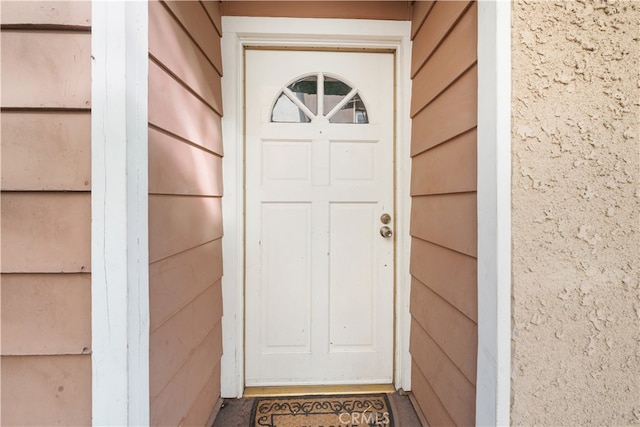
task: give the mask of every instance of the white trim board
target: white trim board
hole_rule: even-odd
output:
[[[91,225],[92,320],[92,425],[149,425],[149,371],[148,182],[147,124],[148,60],[148,6],[146,2],[111,2],[93,1],[92,6],[92,85],[91,144],[92,162]]]
[[[507,1],[480,1],[478,11],[478,184],[477,192],[478,250],[478,345],[476,395],[476,425],[509,425],[510,417],[511,321],[511,122],[511,26],[510,22],[511,3]]]
[[[244,389],[244,305],[243,282],[244,278],[243,193],[244,144],[243,101],[244,47],[251,45],[279,47],[286,46],[392,49],[396,50],[397,100],[396,151],[397,216],[396,231],[397,240],[396,251],[397,264],[396,275],[396,347],[395,388],[410,389],[409,327],[410,323],[409,304],[410,277],[409,272],[410,241],[409,237],[410,133],[409,117],[411,82],[409,78],[410,62],[410,23],[405,21],[386,21],[331,19],[226,17],[222,19],[223,27],[222,50],[224,73],[222,84],[225,115],[222,124],[225,155],[223,170],[225,193],[223,200],[224,233],[223,242],[224,263],[223,290],[223,345],[221,391],[223,397],[241,397]]]

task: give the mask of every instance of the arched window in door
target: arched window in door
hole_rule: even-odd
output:
[[[320,73],[300,77],[281,91],[271,111],[271,122],[280,123],[310,123],[317,117],[324,117],[331,123],[369,124],[366,108],[357,90],[338,78]]]

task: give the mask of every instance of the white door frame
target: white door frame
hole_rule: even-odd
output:
[[[223,201],[224,234],[223,243],[223,316],[222,320],[224,353],[222,358],[221,391],[223,397],[241,397],[244,389],[244,236],[243,223],[244,201],[244,125],[243,103],[244,47],[252,45],[278,47],[291,46],[321,48],[351,48],[392,49],[396,51],[396,148],[396,231],[396,335],[394,375],[396,388],[410,389],[409,324],[409,291],[410,287],[409,264],[410,247],[409,228],[410,200],[409,194],[410,176],[410,104],[411,82],[409,77],[410,63],[410,23],[406,21],[390,21],[322,19],[233,17],[224,16],[223,21],[222,53],[224,70],[222,82],[224,116],[222,123],[223,139],[225,143],[225,158],[223,164],[223,175],[225,190]]]
[[[351,20],[223,17],[222,51],[224,68],[223,87],[224,112],[223,135],[225,143],[223,215],[225,219],[223,244],[224,260],[223,292],[224,296],[222,378],[222,397],[241,397],[243,390],[243,300],[242,282],[244,273],[242,221],[243,203],[243,81],[243,49],[245,45],[296,46],[391,47],[397,49],[397,127],[396,131],[398,234],[396,292],[396,387],[410,390],[409,314],[409,270],[410,240],[409,235],[410,131],[409,108],[411,85],[409,77],[411,46],[409,38],[410,24],[406,22]],[[508,425],[510,417],[511,263],[511,125],[511,3],[507,1],[482,0],[478,6],[478,259],[478,346],[476,390],[476,425]]]

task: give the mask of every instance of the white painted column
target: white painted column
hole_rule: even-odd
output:
[[[92,284],[92,419],[94,425],[149,425],[149,401],[148,216],[147,92],[148,88],[148,4],[142,1],[92,1]]]
[[[222,278],[223,308],[222,326],[223,346],[224,351],[221,360],[221,397],[242,397],[244,389],[244,228],[243,220],[244,204],[244,108],[242,100],[244,96],[243,74],[244,64],[243,48],[235,32],[226,31],[228,17],[222,17],[223,35],[221,43],[223,67],[222,88],[224,115],[222,119],[222,130],[225,152],[223,167],[224,197],[222,198],[223,222],[223,237],[222,241],[224,274]]]
[[[510,418],[511,316],[511,108],[511,3],[507,1],[479,1],[478,18],[478,211],[478,348],[476,398],[476,424],[484,426],[495,425],[509,425]]]

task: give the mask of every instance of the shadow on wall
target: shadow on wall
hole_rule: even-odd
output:
[[[222,314],[221,278],[222,274],[222,187],[221,94],[220,18],[218,2],[149,2],[149,196],[150,320],[150,399],[152,424],[205,424],[220,398],[220,359],[222,352],[221,318]]]

